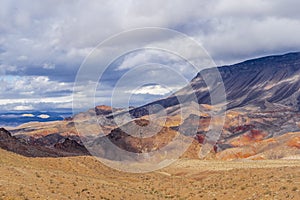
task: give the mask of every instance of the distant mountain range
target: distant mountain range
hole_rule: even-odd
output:
[[[72,116],[72,112],[71,111],[67,112],[50,112],[32,111],[16,111],[12,112],[0,112],[0,126],[17,126],[25,123],[32,122],[46,122],[50,121],[63,120],[64,118]]]

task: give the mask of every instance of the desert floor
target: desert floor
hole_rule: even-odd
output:
[[[202,199],[300,199],[300,160],[246,161],[233,161],[229,162],[213,161],[206,161],[182,159],[168,167],[157,171],[143,174],[136,174],[121,172],[107,167],[92,157],[43,158],[29,158],[17,155],[0,149],[0,199],[90,199]]]

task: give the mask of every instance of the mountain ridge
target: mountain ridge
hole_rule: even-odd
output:
[[[300,52],[294,52],[281,55],[275,55],[259,58],[247,60],[236,64],[217,67],[223,80],[227,99],[227,102],[217,102],[219,103],[227,103],[227,109],[230,109],[247,105],[254,104],[260,107],[264,106],[265,101],[272,103],[280,103],[285,106],[290,106],[297,110],[300,110],[300,91],[297,89],[300,88],[300,61]],[[178,97],[180,98],[187,93],[192,93],[196,95],[199,104],[211,104],[210,96],[209,92],[217,91],[220,87],[215,86],[208,91],[207,86],[202,76],[215,72],[215,68],[209,68],[201,71],[191,80],[190,85],[181,89],[165,99],[158,100],[130,110],[130,113],[135,117],[140,117],[147,113],[144,109],[157,103],[165,108],[179,104]],[[259,87],[264,87],[263,89],[270,93],[268,98],[263,97],[265,91],[261,91]],[[286,82],[290,81],[290,85],[285,85],[282,87],[278,87],[278,83],[282,83],[280,81]],[[297,96],[293,100],[293,95]],[[240,83],[236,81],[240,79]]]

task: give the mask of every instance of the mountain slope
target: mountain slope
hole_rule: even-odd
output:
[[[224,83],[227,99],[224,127],[222,118],[214,120],[213,124],[222,125],[219,137],[210,141],[213,146],[211,158],[222,159],[237,159],[241,158],[258,159],[277,159],[300,154],[299,138],[300,128],[300,114],[299,109],[300,91],[300,53],[291,53],[283,55],[264,57],[247,61],[237,64],[218,68]],[[131,119],[125,115],[122,109],[116,109],[106,106],[98,106],[65,121],[52,123],[25,125],[11,131],[18,137],[24,138],[33,137],[33,144],[45,144],[69,152],[80,147],[68,140],[64,143],[54,145],[63,138],[71,137],[81,145],[78,135],[87,143],[105,157],[120,160],[127,159],[114,150],[110,150],[111,143],[123,150],[134,153],[151,152],[162,148],[178,135],[183,138],[194,138],[198,143],[188,150],[186,157],[194,157],[199,153],[194,151],[199,151],[202,145],[210,139],[210,134],[217,131],[212,127],[212,117],[219,105],[210,105],[210,95],[203,77],[214,74],[213,69],[207,69],[198,73],[196,77],[191,81],[190,86],[185,87],[167,98],[156,101],[129,111],[135,118]],[[137,128],[136,123],[141,126],[149,119],[155,119],[154,128],[160,131],[141,129]],[[162,108],[156,104],[162,105],[167,114],[166,119],[157,114]],[[217,94],[220,89],[220,85],[216,81],[211,90]],[[147,109],[151,108],[153,114],[149,117]],[[154,137],[140,138],[140,135],[150,135]],[[192,97],[194,93],[197,97],[194,102]],[[183,104],[179,104],[177,97],[181,99]],[[122,122],[117,125],[115,120]],[[224,102],[216,102],[223,105]],[[92,116],[96,116],[97,120]],[[101,134],[99,132],[101,126]]]
[[[221,76],[224,84],[227,100],[226,104],[227,108],[227,113],[225,113],[225,123],[221,133],[214,147],[214,151],[220,155],[216,157],[223,159],[259,157],[268,159],[281,158],[291,155],[296,155],[300,154],[296,136],[287,135],[288,132],[299,132],[300,112],[299,114],[300,98],[300,53],[290,53],[285,55],[271,56],[249,60],[238,64],[227,66],[218,67]],[[208,106],[211,104],[210,95],[203,77],[216,73],[213,69],[207,69],[198,73],[188,86],[168,97],[131,110],[131,115],[137,118],[146,117],[149,109],[155,112],[159,112],[161,108],[155,104],[162,105],[168,115],[168,119],[177,118],[181,110],[188,115],[182,117],[181,122],[173,126],[175,131],[177,126],[182,126],[187,127],[184,131],[179,132],[184,135],[195,136],[199,143],[205,142],[205,138],[209,138],[211,133],[215,131],[209,126],[211,113],[218,105]],[[211,90],[217,94],[220,89],[220,85],[216,81]],[[190,133],[188,128],[190,126],[198,126],[198,131]],[[197,102],[193,102],[192,96],[195,94],[197,98]],[[274,140],[267,140],[270,138],[277,138]],[[289,138],[290,142],[287,142],[285,138]],[[279,136],[287,134],[284,138]],[[181,98],[181,104],[177,100]],[[225,102],[218,102],[217,103],[222,104]],[[196,108],[199,104],[199,110]],[[224,154],[218,153],[224,151]],[[274,156],[277,151],[278,155]],[[244,154],[241,152],[249,152]],[[288,145],[292,143],[295,145]]]
[[[71,156],[84,155],[88,155],[88,153],[86,149],[75,141],[74,140],[66,139],[62,142],[56,143],[53,148],[42,145],[35,144],[29,143],[26,140],[12,136],[10,132],[3,128],[0,128],[0,148],[25,156],[30,157],[54,157]]]
[[[266,103],[274,103],[289,107],[294,110],[299,110],[300,106],[300,53],[296,52],[283,55],[263,57],[263,58],[254,59],[233,65],[218,67],[218,69],[223,80],[227,99],[227,109],[230,109],[249,105],[253,105],[262,109],[266,108]],[[216,73],[211,69],[207,69],[198,73],[196,77],[191,80],[190,85],[180,90],[167,98],[153,102],[143,106],[131,110],[131,114],[136,117],[139,117],[147,114],[146,109],[155,104],[159,104],[166,108],[178,105],[178,98],[185,99],[188,103],[192,98],[188,98],[188,95],[195,93],[199,104],[210,104],[210,94],[203,78],[203,76]],[[220,86],[218,85],[214,85],[211,90],[213,92],[218,90]],[[225,102],[217,102],[221,104]]]

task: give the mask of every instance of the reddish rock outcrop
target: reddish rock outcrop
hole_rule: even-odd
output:
[[[300,149],[300,137],[294,137],[290,139],[287,143],[287,145],[291,147],[295,147],[299,149]]]

